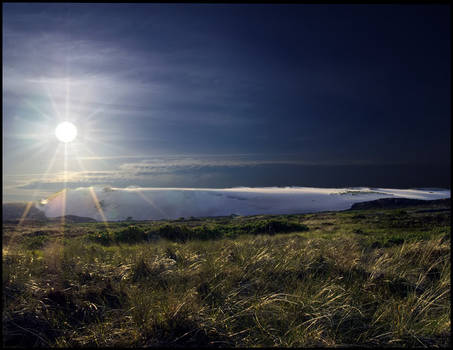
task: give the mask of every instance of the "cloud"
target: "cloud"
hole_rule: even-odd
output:
[[[273,159],[269,157],[260,159],[256,157],[232,156],[223,159],[222,158],[214,155],[207,157],[195,157],[191,156],[183,157],[172,157],[168,156],[164,157],[156,157],[152,159],[145,159],[140,162],[130,163],[125,163],[120,166],[120,169],[128,171],[144,171],[146,170],[151,172],[156,169],[181,168],[219,167],[250,167],[266,165],[303,165],[308,166],[331,165],[329,166],[338,165],[367,164],[367,162],[355,161],[309,161],[297,159]]]
[[[348,186],[355,185],[376,186],[376,181],[369,183],[357,183],[356,171],[375,175],[379,172],[397,171],[401,164],[374,164],[367,162],[340,162],[318,162],[301,160],[289,155],[285,158],[277,159],[267,158],[261,155],[242,154],[234,155],[209,155],[187,156],[178,155],[149,157],[137,156],[85,157],[84,160],[96,161],[103,160],[118,162],[115,169],[98,171],[71,171],[67,173],[60,172],[44,176],[38,174],[20,177],[20,182],[15,182],[15,188],[21,190],[37,190],[51,192],[59,191],[64,188],[72,189],[90,186],[104,186],[125,187],[129,186],[152,187],[212,187],[249,186],[296,185],[314,184],[318,186],[330,186],[334,187],[346,181]],[[337,174],[337,182],[331,181],[326,185],[332,171]],[[413,172],[413,168],[409,166],[406,171]],[[126,162],[135,158],[140,161]]]
[[[47,27],[41,31],[25,30],[8,22],[4,29],[4,91],[10,100],[13,95],[22,97],[41,96],[46,91],[57,105],[63,104],[69,99],[72,108],[82,113],[95,108],[102,108],[104,112],[126,114],[128,118],[149,118],[163,120],[186,121],[188,112],[192,114],[190,118],[191,123],[198,123],[218,125],[236,123],[247,123],[251,119],[237,112],[249,106],[246,100],[238,98],[237,90],[242,86],[245,92],[253,84],[252,79],[239,79],[212,90],[212,81],[224,81],[226,72],[213,67],[208,67],[197,61],[201,58],[189,50],[184,50],[181,57],[196,55],[196,59],[190,63],[185,60],[169,61],[169,53],[162,50],[149,52],[134,46],[132,55],[128,40],[101,40],[84,31],[63,32],[51,30]],[[115,30],[126,25],[123,21],[109,30]],[[42,13],[39,17],[47,18],[52,16]],[[70,89],[70,97],[65,95]],[[29,15],[36,21],[36,16]],[[83,17],[80,24],[83,28]]]
[[[374,188],[314,188],[304,187],[236,188],[214,189],[184,188],[111,188],[107,189],[98,187],[93,189],[105,215],[108,220],[121,220],[130,216],[138,220],[161,219],[175,219],[181,217],[223,216],[233,214],[246,215],[269,214],[285,214],[347,209],[354,203],[389,197],[399,197],[419,199],[437,199],[450,197],[450,190],[409,190]],[[102,216],[94,203],[90,188],[80,188],[67,191],[66,196],[65,214],[83,216],[102,220]],[[59,193],[48,200],[47,204],[41,207],[49,218],[62,215],[64,195]]]

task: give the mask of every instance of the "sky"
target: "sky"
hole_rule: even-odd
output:
[[[430,187],[450,188],[451,99],[451,66],[450,5],[313,5],[175,4],[3,3],[3,201],[38,200],[62,189],[92,186],[186,187],[205,188],[288,186],[342,187],[361,186],[401,188]],[[70,121],[77,127],[78,135],[73,142],[64,144],[55,137],[55,128],[61,121]]]

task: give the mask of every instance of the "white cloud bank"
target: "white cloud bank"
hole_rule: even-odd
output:
[[[96,197],[99,202],[105,217],[108,221],[123,220],[130,216],[137,220],[174,219],[184,217],[224,216],[233,214],[246,215],[269,214],[286,214],[348,209],[354,203],[384,198],[395,197],[430,200],[450,197],[450,190],[432,189],[396,189],[374,188],[319,188],[301,187],[235,188],[219,189],[173,188],[80,188],[56,194],[48,199],[46,203],[40,206],[48,217],[62,216],[64,199],[66,197],[65,214],[90,217],[100,221],[102,217],[92,197]]]

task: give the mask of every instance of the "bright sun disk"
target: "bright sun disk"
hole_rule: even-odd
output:
[[[66,121],[61,123],[56,127],[55,134],[58,140],[62,142],[67,143],[72,141],[76,138],[77,134],[77,129],[73,123],[69,122]]]

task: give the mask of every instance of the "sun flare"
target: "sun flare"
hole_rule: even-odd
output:
[[[77,129],[75,125],[70,122],[65,121],[61,123],[56,127],[55,134],[58,140],[62,142],[67,143],[72,141],[76,138],[77,134]]]

